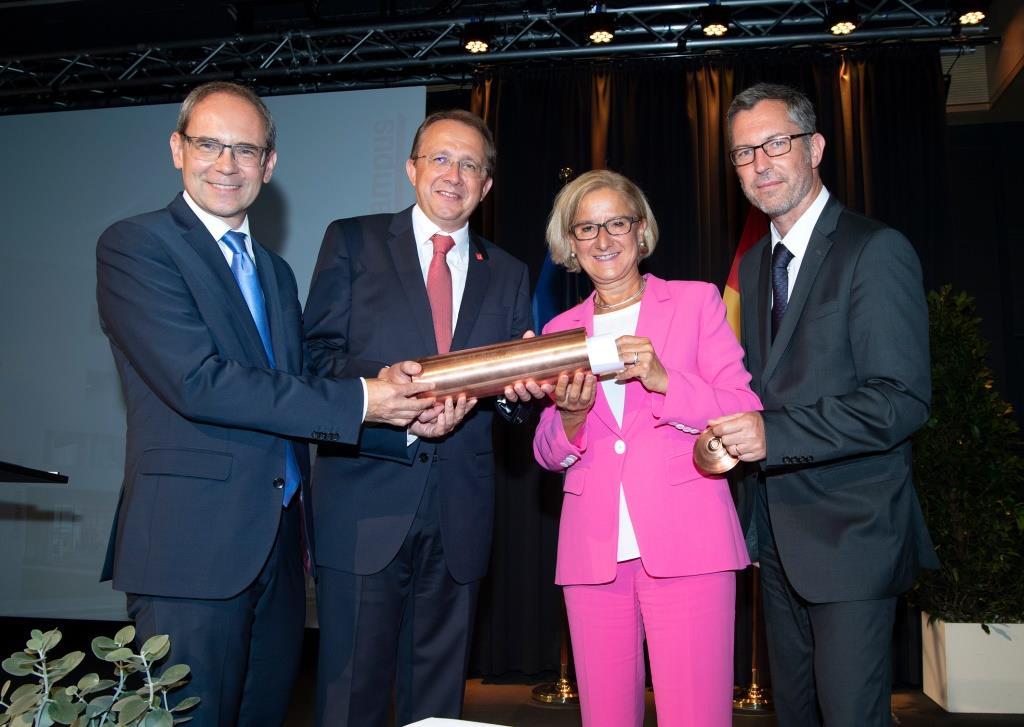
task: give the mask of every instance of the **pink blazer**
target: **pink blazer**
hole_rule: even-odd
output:
[[[584,425],[574,441],[568,441],[555,405],[549,404],[542,413],[534,438],[535,459],[546,469],[565,472],[556,571],[557,584],[589,584],[609,582],[615,578],[617,556],[619,487],[621,481],[645,568],[654,577],[668,577],[740,569],[750,562],[726,478],[701,476],[691,459],[694,442],[711,417],[762,408],[748,385],[751,377],[742,364],[743,351],[726,321],[724,305],[717,290],[710,284],[686,281],[667,281],[648,275],[647,291],[642,301],[636,334],[650,339],[670,377],[667,395],[648,392],[639,381],[627,383],[622,429],[617,424],[601,388]],[[582,326],[593,334],[593,296],[557,317],[544,327],[545,334]]]

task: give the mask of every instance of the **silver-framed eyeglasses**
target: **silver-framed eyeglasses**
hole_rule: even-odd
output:
[[[622,216],[609,219],[603,223],[587,222],[575,224],[570,228],[573,235],[578,241],[585,241],[597,238],[602,228],[610,235],[619,236],[629,233],[634,225],[641,219],[636,216]]]
[[[742,146],[732,149],[728,154],[735,167],[744,166],[754,162],[758,147],[769,157],[776,157],[786,154],[792,150],[792,140],[812,135],[817,132],[813,131],[790,135],[777,136],[759,145],[753,146]]]
[[[253,167],[263,166],[269,148],[244,143],[232,144],[225,144],[214,139],[203,137],[192,137],[179,132],[180,136],[186,140],[194,157],[203,161],[213,161],[218,160],[225,149],[229,149],[234,159],[240,166]]]
[[[449,171],[453,165],[457,165],[460,174],[464,176],[479,179],[487,175],[488,171],[487,167],[472,159],[467,159],[457,160],[445,154],[436,154],[434,155],[420,155],[412,157],[414,160],[423,159],[427,159],[427,165],[434,171],[440,173],[445,173]]]

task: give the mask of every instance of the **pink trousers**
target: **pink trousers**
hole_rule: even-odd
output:
[[[729,727],[732,723],[733,650],[735,603],[735,573],[731,571],[669,578],[653,578],[646,573],[639,559],[619,563],[614,582],[596,585],[568,585],[563,588],[567,609],[584,727],[639,727],[643,726],[645,678],[643,643],[646,635],[659,727]]]

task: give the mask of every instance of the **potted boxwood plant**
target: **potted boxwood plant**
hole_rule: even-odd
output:
[[[973,298],[945,287],[928,295],[933,385],[931,420],[914,436],[915,479],[924,512],[942,567],[922,574],[908,598],[922,610],[924,693],[951,712],[1024,712],[1024,543],[1024,461],[1019,454],[1021,445],[1012,408],[996,392],[986,360],[987,344],[982,336]]]

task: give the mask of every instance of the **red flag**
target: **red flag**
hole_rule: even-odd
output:
[[[769,231],[769,225],[767,217],[756,207],[751,206],[734,257],[723,295],[727,311],[727,319],[736,336],[740,337],[739,263],[744,254]]]

